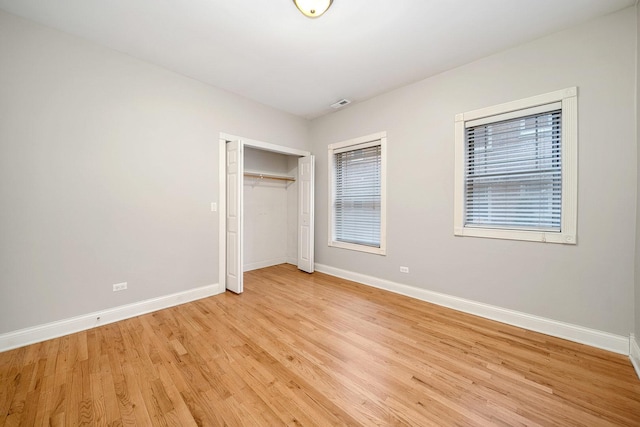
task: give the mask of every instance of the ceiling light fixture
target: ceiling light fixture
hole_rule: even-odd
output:
[[[301,13],[310,18],[316,18],[320,16],[325,13],[332,4],[333,0],[292,0]]]

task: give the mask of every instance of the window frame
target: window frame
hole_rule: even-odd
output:
[[[386,255],[386,162],[387,164],[386,141],[387,137],[386,132],[379,132],[373,134],[336,143],[329,144],[328,149],[328,225],[328,246],[380,255]],[[380,144],[381,166],[381,185],[380,192],[381,196],[380,205],[380,247],[376,247],[360,244],[337,241],[335,238],[335,213],[334,206],[336,193],[335,172],[336,165],[334,155],[336,151],[344,151],[349,147],[376,142],[377,140]]]
[[[569,244],[576,244],[577,208],[577,137],[578,133],[577,110],[577,86],[502,104],[458,114],[455,117],[455,150],[454,235],[462,236]],[[482,119],[490,123],[489,119],[496,116],[503,116],[495,121],[503,120],[504,115],[508,114],[514,118],[526,116],[526,111],[519,115],[520,111],[555,103],[561,102],[562,117],[561,150],[562,202],[560,231],[526,230],[505,227],[499,228],[482,227],[475,225],[471,227],[465,226],[465,153],[466,141],[465,132],[469,122]]]

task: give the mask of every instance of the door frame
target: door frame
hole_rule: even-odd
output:
[[[241,140],[244,147],[248,147],[282,154],[303,157],[310,156],[311,152],[274,144],[242,137],[221,132],[219,138],[219,150],[218,154],[219,160],[219,193],[218,197],[219,239],[219,244],[218,248],[219,256],[219,283],[223,292],[226,290],[226,215],[227,211],[226,200],[226,143],[229,141]],[[240,242],[242,246],[244,242]]]

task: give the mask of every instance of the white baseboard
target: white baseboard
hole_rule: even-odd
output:
[[[631,362],[639,378],[640,378],[640,347],[634,334],[632,333],[630,336],[630,350],[629,348],[630,358]]]
[[[226,290],[218,284],[213,284],[181,292],[91,313],[3,334],[0,334],[0,352],[51,339],[133,317],[222,293]]]
[[[629,338],[605,332],[524,313],[431,291],[378,278],[319,264],[315,264],[316,271],[407,296],[474,315],[557,337],[603,349],[625,355],[629,355]]]
[[[243,267],[243,271],[246,272],[267,267],[278,265],[288,262],[286,257],[278,257],[280,258],[275,258],[268,260],[262,261],[246,264]]]
[[[286,259],[286,263],[294,265],[297,265],[298,261],[299,260],[295,257],[287,257]]]

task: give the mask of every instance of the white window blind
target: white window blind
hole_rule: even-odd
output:
[[[516,118],[513,113],[503,117],[491,118],[468,123],[465,133],[465,210],[464,215],[465,227],[502,228],[561,232],[562,198],[562,109],[558,108],[551,111],[539,107]]]
[[[335,192],[333,209],[334,223],[334,241],[350,243],[380,248],[381,212],[381,148],[380,141],[376,142],[347,147],[341,150],[334,150],[334,174]]]

